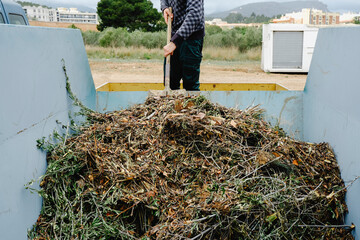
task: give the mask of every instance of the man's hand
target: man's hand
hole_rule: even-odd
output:
[[[173,14],[171,13],[170,12],[169,8],[166,8],[163,13],[163,14],[166,24],[168,24],[168,17],[171,16],[172,21],[173,19]]]
[[[164,57],[167,57],[169,55],[173,55],[174,50],[175,52],[176,46],[173,42],[170,42],[170,43],[166,45],[163,49],[164,49]]]

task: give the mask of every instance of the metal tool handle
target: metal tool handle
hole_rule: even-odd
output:
[[[166,58],[165,69],[165,90],[170,90],[170,56],[169,54]],[[171,40],[172,28],[172,19],[170,15],[168,16],[167,33],[167,44],[169,44]],[[170,14],[172,14],[172,9],[171,7],[169,8]]]

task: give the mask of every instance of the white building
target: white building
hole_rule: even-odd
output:
[[[322,10],[312,9],[307,8],[309,9],[304,9],[300,12],[287,13],[279,19],[275,19],[274,18],[273,23],[287,23],[298,24],[319,25],[331,25],[338,24],[340,23],[339,18],[340,18],[340,14],[338,13],[324,12]]]
[[[359,18],[360,17],[360,13],[356,13],[348,12],[349,13],[345,13],[340,16],[340,23],[353,23],[355,19]]]
[[[78,23],[87,23],[98,24],[98,17],[97,13],[93,13],[81,12],[76,9],[78,8],[68,8],[70,9],[64,8],[58,8],[58,15],[59,13],[58,20],[59,22]]]
[[[66,9],[68,8],[63,8],[53,9],[47,8],[40,6],[36,7],[32,6],[24,6],[23,8],[28,17],[29,20],[39,21],[54,22],[78,23],[83,23],[98,24],[98,17],[97,13],[93,13],[81,12],[74,8]]]
[[[206,24],[213,25],[222,25],[227,24],[227,22],[222,20],[223,19],[216,18],[210,21],[206,21]]]
[[[36,7],[34,6],[24,6],[23,8],[29,20],[43,21],[52,22],[56,22],[57,20],[57,10],[55,9],[45,8],[41,6]]]

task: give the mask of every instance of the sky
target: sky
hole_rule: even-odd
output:
[[[206,14],[211,14],[209,13],[224,11],[232,9],[240,6],[244,4],[258,2],[263,2],[267,0],[223,0],[225,1],[217,0],[205,0],[205,10]],[[360,9],[360,0],[320,0],[324,3],[327,4],[329,9],[333,11],[338,11],[353,10],[359,13]],[[97,3],[100,0],[55,0],[56,2],[60,2],[70,4],[82,5],[96,9]],[[151,0],[156,8],[159,8],[160,4],[160,0]],[[295,0],[274,0],[272,1],[282,2],[293,1]],[[36,0],[33,1],[36,2]]]

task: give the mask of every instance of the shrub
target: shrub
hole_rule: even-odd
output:
[[[100,32],[90,31],[85,31],[87,32],[82,32],[82,34],[84,42],[85,45],[98,46],[99,44],[99,39],[101,34]]]
[[[84,38],[84,41],[87,45],[88,41],[90,45],[94,44],[95,45],[97,44],[102,47],[144,47],[150,49],[158,48],[162,48],[166,43],[166,33],[162,31],[160,32],[144,32],[137,30],[133,32],[129,32],[123,28],[107,28],[105,31],[97,33],[96,35],[92,33],[87,33],[83,34]],[[95,38],[98,38],[97,42]]]
[[[238,48],[242,52],[248,50],[255,47],[261,46],[262,40],[262,29],[254,27],[238,27],[228,30],[223,30],[219,32],[211,34],[206,34],[204,46],[207,47],[234,47]]]
[[[206,25],[205,29],[206,33],[206,35],[209,35],[207,36],[217,34],[222,32],[222,28],[218,26],[214,25]]]
[[[237,27],[233,28],[233,32],[234,31],[241,33],[243,35],[245,35],[248,29],[250,29],[250,27]],[[252,26],[251,28],[253,28]]]
[[[105,47],[120,47],[129,46],[129,43],[130,33],[126,30],[122,28],[116,28],[118,29],[112,28],[107,28],[100,36],[99,42],[100,46]]]
[[[252,48],[256,47],[261,46],[262,42],[262,29],[253,27],[254,28],[249,28],[247,29],[243,39],[240,43],[239,46],[239,51],[243,52]]]
[[[79,29],[78,26],[77,28],[75,24],[71,24],[73,25],[68,26],[68,28],[75,29]]]
[[[142,46],[149,49],[160,48],[161,48],[166,45],[166,33],[164,32],[156,32],[152,33],[148,32],[141,32],[140,38],[141,36],[141,42],[140,40],[141,46]]]
[[[356,17],[354,20],[355,25],[356,24],[360,24],[360,17]]]
[[[88,45],[106,47],[143,47],[149,49],[158,49],[163,47],[166,43],[166,32],[162,31],[158,32],[145,32],[138,30],[131,32],[124,28],[108,28],[102,32],[96,32],[88,31],[83,33],[84,43]],[[262,38],[262,29],[255,27],[238,27],[231,29],[224,30],[217,26],[206,26],[206,34],[204,42],[204,47],[236,48],[241,52],[257,47],[261,46]]]

